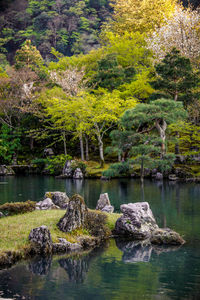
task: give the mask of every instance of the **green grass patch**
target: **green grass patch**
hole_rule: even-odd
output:
[[[73,243],[77,242],[77,238],[81,236],[88,236],[89,232],[85,229],[77,229],[70,233],[65,233],[60,231],[56,225],[60,219],[66,212],[62,210],[45,210],[43,211],[38,210],[20,215],[11,216],[0,219],[0,253],[7,251],[24,251],[29,244],[28,238],[30,231],[34,228],[44,225],[46,225],[50,230],[53,242],[58,242],[58,238],[64,238]],[[111,214],[98,212],[107,216],[105,227],[106,226],[111,230],[113,230],[115,225],[116,220],[120,217],[120,214]]]
[[[105,163],[103,167],[101,167],[99,162],[92,161],[88,161],[87,163],[86,161],[86,176],[89,177],[93,177],[100,178],[102,175],[103,171],[107,170],[109,168],[110,164],[111,163]]]

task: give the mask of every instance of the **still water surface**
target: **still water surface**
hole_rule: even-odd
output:
[[[0,177],[0,203],[15,201],[24,201],[28,199],[36,201],[41,199],[46,191],[66,191],[69,196],[75,193],[81,194],[90,208],[94,208],[101,192],[108,192],[112,204],[119,210],[120,204],[141,201],[148,201],[160,227],[170,227],[184,235],[187,243],[181,247],[168,249],[157,247],[143,247],[139,244],[132,243],[126,244],[119,241],[111,240],[109,244],[101,248],[80,256],[69,257],[63,256],[44,258],[38,257],[31,261],[20,262],[11,269],[0,271],[0,298],[25,299],[56,299],[137,299],[162,299],[166,300],[175,299],[196,300],[200,299],[200,184],[168,182],[145,181],[143,189],[139,181],[132,179],[122,179],[109,181],[91,180],[60,180],[49,177],[33,176],[35,177]]]

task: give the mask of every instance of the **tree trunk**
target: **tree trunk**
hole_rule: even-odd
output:
[[[89,161],[89,146],[88,141],[88,137],[86,134],[85,139],[85,143],[86,143],[85,147],[86,161]]]
[[[141,181],[143,184],[144,176],[144,161],[142,158],[141,163],[141,170],[140,175]]]
[[[105,166],[104,165],[104,155],[103,146],[103,142],[100,135],[97,135],[98,142],[99,146],[100,162],[101,167]]]
[[[33,137],[30,137],[30,149],[33,150],[34,148],[34,141]]]
[[[160,135],[161,141],[162,139],[161,150],[161,158],[163,157],[166,151],[165,143],[166,139],[166,134],[167,124],[163,119],[162,125],[158,123],[160,122],[158,121],[156,121],[155,125]]]
[[[85,160],[84,157],[84,151],[83,138],[82,134],[79,135],[80,144],[81,156],[81,160],[84,161]]]
[[[67,155],[66,142],[66,138],[65,131],[63,131],[63,138],[64,150],[64,154]]]
[[[174,101],[177,101],[178,97],[178,91],[176,91],[174,97]]]
[[[122,160],[121,153],[118,153],[118,162],[121,162]]]

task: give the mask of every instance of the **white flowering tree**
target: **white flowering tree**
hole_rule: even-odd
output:
[[[200,56],[200,15],[199,11],[193,10],[190,8],[185,9],[181,6],[177,5],[173,16],[166,20],[165,24],[155,30],[153,34],[148,39],[148,46],[153,52],[157,61],[162,60],[166,54],[166,53],[171,51],[171,49],[175,47],[176,49],[180,50],[181,55],[189,58],[192,60],[194,60]]]

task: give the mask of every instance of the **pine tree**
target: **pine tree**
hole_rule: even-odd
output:
[[[180,51],[174,48],[173,48],[171,52],[167,54],[163,60],[158,64],[155,67],[157,75],[158,75],[155,81],[151,82],[152,87],[161,92],[164,92],[164,96],[167,98],[171,98],[175,100],[183,101],[186,107],[189,101],[190,103],[196,95],[192,90],[197,86],[200,81],[198,75],[194,73],[190,60],[180,55]]]

